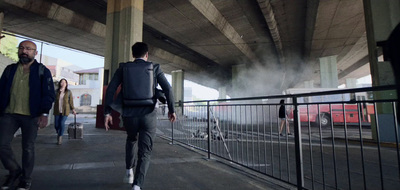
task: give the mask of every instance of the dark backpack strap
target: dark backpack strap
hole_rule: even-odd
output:
[[[8,65],[4,71],[6,78],[9,79],[11,74],[11,70],[18,65],[16,64],[18,63],[15,63],[11,64],[9,67]]]
[[[42,63],[39,63],[38,74],[39,72],[39,78],[40,78],[44,75],[44,71],[45,67]]]

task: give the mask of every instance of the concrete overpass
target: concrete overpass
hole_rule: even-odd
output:
[[[320,75],[319,58],[323,57],[336,56],[338,73],[340,84],[344,83],[346,78],[357,78],[370,74],[364,11],[363,0],[330,1],[310,0],[305,1],[279,0],[166,0],[144,0],[143,21],[143,40],[151,46],[151,60],[160,63],[165,73],[180,69],[184,70],[186,79],[217,89],[222,86],[226,86],[228,94],[232,93],[232,80],[241,81],[241,91],[245,91],[244,96],[278,93],[284,88],[304,85],[304,81],[313,80],[315,86],[320,86]],[[0,11],[4,12],[3,30],[102,56],[105,55],[107,0],[0,0]]]

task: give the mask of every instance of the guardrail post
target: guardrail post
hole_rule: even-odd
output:
[[[174,144],[174,124],[175,123],[171,122],[171,134],[172,132],[171,137],[171,144]]]
[[[293,114],[294,122],[295,143],[295,145],[296,163],[297,189],[301,190],[302,189],[303,189],[304,182],[303,163],[302,151],[301,132],[301,127],[299,118],[298,105],[297,101],[297,97],[293,97],[292,100],[294,108]]]
[[[207,145],[208,143],[208,159],[211,159],[211,136],[210,121],[211,123],[210,118],[210,101],[207,101],[207,127],[208,141]]]

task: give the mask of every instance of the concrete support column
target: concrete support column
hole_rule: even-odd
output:
[[[356,86],[357,82],[357,79],[353,78],[346,78],[346,88],[354,88],[358,87]],[[355,101],[357,100],[356,94],[354,93],[350,93],[350,100]]]
[[[353,78],[346,78],[346,88],[356,88],[357,86],[357,79]]]
[[[311,81],[305,81],[304,83],[304,87],[307,88],[314,88],[314,80],[309,80]]]
[[[238,64],[240,65],[236,65],[232,66],[232,97],[239,97],[240,95],[241,90],[245,89],[245,84],[243,84],[243,82],[242,78],[246,76],[247,70],[247,68],[245,64]]]
[[[175,100],[175,102],[183,102],[184,100],[184,71],[182,70],[171,71],[172,79],[172,87]],[[182,113],[183,108],[182,105],[178,104],[177,107],[182,107],[182,109],[176,109],[177,114],[182,115],[183,111]]]
[[[217,90],[219,91],[219,95],[218,99],[226,99],[226,87],[221,87]]]
[[[400,0],[382,0],[378,1],[372,0],[363,0],[367,35],[369,58],[372,81],[372,86],[377,86],[394,84],[394,77],[393,70],[389,62],[378,62],[378,51],[380,47],[377,47],[377,42],[382,42],[387,40],[393,30],[400,22]],[[377,113],[379,128],[379,139],[383,142],[395,142],[394,128],[395,126],[393,115],[392,105],[389,103],[377,103]],[[384,92],[374,93],[374,99],[394,99],[398,97],[395,91],[390,92],[386,91]],[[378,140],[377,126],[375,124],[375,118],[372,117],[371,128],[373,140]]]
[[[131,46],[136,42],[142,42],[143,26],[143,10],[144,0],[108,0],[107,5],[106,32],[106,42],[104,74],[104,85],[108,85],[111,78],[121,62],[126,62],[130,60],[133,60],[131,52]]]
[[[331,56],[329,56],[320,58],[320,74],[321,88],[337,88],[339,85],[338,79],[337,64],[337,56],[335,55]]]

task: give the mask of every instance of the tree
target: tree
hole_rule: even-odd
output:
[[[5,34],[3,38],[1,38],[0,49],[0,53],[14,61],[18,61],[18,56],[17,52],[18,40],[15,36],[7,35]]]

